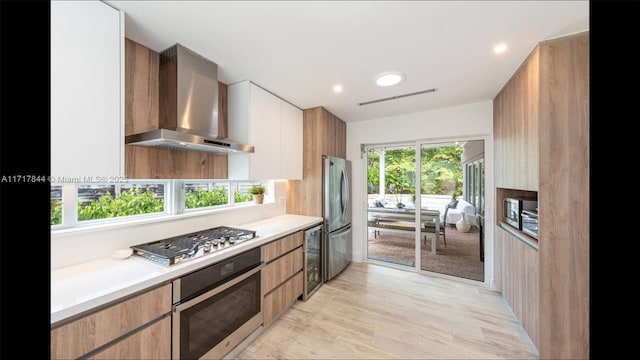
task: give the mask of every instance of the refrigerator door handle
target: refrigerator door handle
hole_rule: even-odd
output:
[[[345,192],[344,194],[345,186],[345,176],[344,171],[341,171],[340,188],[340,201],[341,211],[344,216],[345,204]]]
[[[345,173],[344,168],[341,174],[341,187],[340,191],[341,201],[342,221],[346,222],[347,210],[349,202],[349,184],[348,179]]]

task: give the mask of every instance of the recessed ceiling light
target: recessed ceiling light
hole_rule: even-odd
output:
[[[392,86],[397,84],[404,80],[405,77],[403,73],[395,71],[388,72],[382,73],[376,76],[376,84],[383,87]]]
[[[333,91],[337,93],[341,93],[343,90],[343,89],[342,85],[338,84],[333,87]]]
[[[503,53],[507,50],[507,47],[506,43],[499,43],[501,44],[497,44],[494,48],[494,53],[498,54]]]

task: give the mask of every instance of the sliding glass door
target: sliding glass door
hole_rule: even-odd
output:
[[[415,267],[416,254],[415,235],[415,219],[412,211],[415,207],[415,145],[395,145],[391,146],[369,147],[367,151],[367,193],[369,206],[367,212],[368,224],[367,255],[368,259],[406,266]]]
[[[481,281],[484,279],[484,268],[477,215],[484,215],[484,140],[419,143],[392,145],[367,146],[367,191],[368,197],[367,220],[367,259],[409,267],[419,270],[434,272]],[[462,217],[471,225],[469,229],[457,229],[456,224]]]

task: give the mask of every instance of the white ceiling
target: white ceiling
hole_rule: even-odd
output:
[[[248,79],[274,93],[302,109],[322,106],[346,122],[359,121],[492,99],[533,49],[538,42],[589,29],[589,1],[270,1],[121,1],[105,1],[126,13],[126,37],[158,52],[178,43],[217,63],[219,81],[229,84]],[[374,76],[391,69],[406,73],[406,80],[397,86],[382,88],[374,85]],[[434,92],[361,106],[358,103],[406,94],[437,87]],[[510,48],[503,55],[495,55],[492,48],[499,42],[506,42]],[[345,89],[341,94],[333,93],[334,84],[341,84]]]

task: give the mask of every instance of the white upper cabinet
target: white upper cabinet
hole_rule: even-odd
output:
[[[255,152],[251,154],[233,154],[228,156],[228,178],[236,180],[298,179],[302,179],[302,156],[303,114],[301,110],[254,84],[249,81],[242,81],[228,86],[228,135],[230,139],[254,146]]]
[[[281,104],[281,160],[281,179],[301,180],[303,177],[303,111],[298,108],[283,101]]]
[[[100,1],[51,1],[51,176],[60,178],[75,177],[95,180],[100,178],[124,175],[123,90],[122,92],[124,61],[124,21],[122,12]]]

